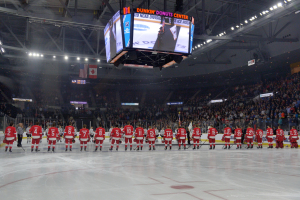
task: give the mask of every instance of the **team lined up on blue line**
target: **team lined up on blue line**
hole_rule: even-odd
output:
[[[144,141],[149,144],[149,150],[155,150],[155,143],[157,140],[158,134],[156,134],[155,129],[150,126],[146,132],[139,124],[135,130],[129,121],[126,126],[121,130],[116,124],[111,130],[110,136],[111,146],[109,150],[112,151],[115,144],[118,152],[120,142],[122,138],[125,138],[125,150],[126,152],[129,145],[131,152],[133,142],[136,142],[137,146],[136,150],[142,150]],[[64,133],[61,137],[55,123],[50,127],[47,133],[48,151],[55,152],[55,145],[62,137],[65,139],[66,151],[72,151],[72,144],[75,143],[75,129],[70,122],[69,126],[66,126]],[[243,142],[247,142],[247,149],[253,148],[253,141],[257,141],[258,147],[256,148],[262,148],[263,130],[259,128],[255,131],[251,126],[248,126],[245,137]],[[37,121],[36,124],[29,129],[27,136],[31,138],[31,152],[34,152],[34,146],[37,153],[39,144],[42,139],[42,128]],[[6,143],[5,151],[12,151],[13,142],[17,140],[16,134],[16,130],[13,123],[10,123],[10,126],[6,127],[5,131],[5,135],[3,143]],[[84,124],[83,127],[79,132],[80,151],[86,151],[87,143],[92,139],[89,131]],[[95,144],[95,151],[102,150],[103,141],[105,140],[105,129],[100,126],[96,129],[93,141]],[[165,145],[165,150],[172,149],[173,133],[172,128],[168,127],[161,133],[162,141]],[[187,131],[180,125],[176,132],[176,138],[180,151],[182,144],[185,150],[186,148]],[[202,134],[198,124],[193,127],[191,139],[193,142],[194,150],[199,149]],[[208,129],[208,138],[210,149],[215,149],[215,139],[218,132],[214,127],[210,126]],[[276,148],[283,148],[283,141],[286,139],[283,130],[279,127],[276,131],[276,135],[275,139],[276,143]],[[222,139],[225,143],[225,149],[231,149],[230,140],[232,133],[231,128],[227,126],[224,130],[224,133]],[[238,125],[234,131],[235,143],[238,149],[242,149],[242,129]],[[297,140],[299,139],[297,130],[293,127],[291,128],[289,139],[291,143],[291,148],[298,148]],[[272,128],[268,127],[266,136],[269,146],[268,148],[273,148],[273,138],[274,134]]]

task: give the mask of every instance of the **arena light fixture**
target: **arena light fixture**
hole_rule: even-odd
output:
[[[270,7],[270,11],[273,11],[274,10],[273,7]]]
[[[85,61],[88,61],[88,58],[85,58]]]
[[[282,7],[282,3],[278,3],[277,5],[278,9],[280,7]]]
[[[97,62],[100,62],[100,59],[97,59]]]
[[[1,47],[1,48],[2,53],[6,53],[5,52],[4,48]]]
[[[67,60],[68,60],[68,56],[65,56],[64,59]]]
[[[198,44],[198,47],[200,47],[200,44]]]
[[[234,30],[234,27],[231,27],[231,30]]]
[[[279,7],[276,5],[274,5],[273,8],[275,10]]]
[[[54,54],[53,58],[55,59],[56,57]]]
[[[40,54],[35,55],[38,57],[40,57]]]
[[[239,25],[236,25],[236,28],[239,28]]]
[[[27,54],[31,57],[32,55],[32,53]]]
[[[35,55],[37,54],[33,53],[33,57],[37,56]]]
[[[80,60],[80,57],[77,57],[77,60]]]
[[[41,53],[41,57],[44,57],[43,53],[42,55]]]

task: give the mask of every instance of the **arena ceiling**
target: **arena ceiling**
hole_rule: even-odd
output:
[[[1,47],[5,49],[5,53],[0,57],[1,67],[14,68],[21,71],[28,70],[27,66],[36,61],[43,68],[54,62],[66,67],[78,63],[75,59],[76,57],[87,58],[101,67],[97,77],[133,78],[158,76],[149,69],[137,69],[127,68],[117,69],[112,65],[105,63],[105,54],[103,30],[108,21],[116,11],[125,6],[140,7],[183,13],[195,18],[194,52],[189,58],[176,65],[160,71],[161,77],[179,77],[206,74],[229,70],[247,65],[247,61],[254,58],[258,61],[257,65],[263,65],[270,62],[270,58],[284,54],[299,49],[299,32],[298,27],[300,23],[299,15],[295,14],[300,8],[300,0],[286,0],[287,4],[282,0],[197,0],[193,1],[187,0],[180,1],[176,0],[134,0],[130,1],[104,0],[0,0],[0,39],[2,43]],[[38,61],[28,57],[28,52],[36,52],[45,56]],[[281,2],[283,7],[272,10],[269,9]],[[63,59],[64,55],[75,58],[67,61]],[[78,69],[74,69],[70,74],[78,75]],[[271,12],[265,15],[259,14],[267,10]],[[223,32],[227,33],[221,37],[215,37]],[[55,61],[52,56],[56,56]],[[206,43],[209,39],[210,43]]]

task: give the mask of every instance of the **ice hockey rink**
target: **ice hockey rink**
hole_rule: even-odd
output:
[[[105,144],[102,152],[93,152],[95,146],[89,142],[87,152],[80,152],[78,141],[74,146],[72,152],[65,152],[65,147],[63,143],[59,143],[55,153],[48,153],[45,138],[39,152],[30,153],[30,146],[23,140],[24,151],[14,145],[12,153],[4,152],[4,147],[0,147],[0,198],[6,200],[25,199],[23,200],[84,199],[120,199],[124,200],[141,199],[168,199],[172,200],[193,199],[217,200],[224,199],[300,199],[300,163],[300,154],[298,149],[255,149],[248,150],[246,149],[236,150],[234,145],[230,150],[223,150],[221,145],[217,145],[216,150],[209,150],[205,144],[198,150],[192,150],[192,146],[186,150],[178,151],[178,147],[174,145],[172,150],[165,151],[162,146],[157,146],[156,151],[149,151],[145,144],[143,151],[124,151],[124,144],[121,145],[119,151],[108,152],[109,144]]]

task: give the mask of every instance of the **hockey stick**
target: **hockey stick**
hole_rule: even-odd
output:
[[[203,145],[209,140],[207,140],[202,144],[200,145],[199,150],[202,146]]]
[[[25,153],[25,149],[21,146],[21,147]]]

